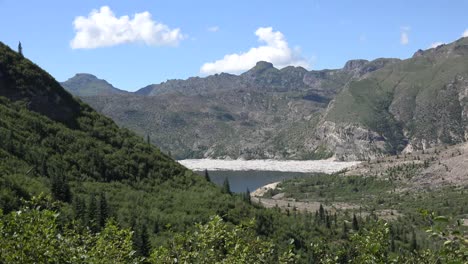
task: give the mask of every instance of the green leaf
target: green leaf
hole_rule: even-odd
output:
[[[445,216],[438,216],[434,218],[434,221],[437,222],[442,222],[447,223],[449,219]]]

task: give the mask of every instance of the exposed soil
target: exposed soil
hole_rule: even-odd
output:
[[[345,175],[360,175],[377,176],[387,178],[389,177],[388,172],[390,169],[412,164],[419,164],[421,168],[416,171],[413,176],[408,179],[397,179],[407,184],[407,189],[432,189],[447,186],[468,187],[468,143],[463,143],[454,146],[433,148],[421,151],[371,160],[360,164],[349,169]]]
[[[352,175],[375,176],[394,181],[399,182],[402,187],[398,191],[425,189],[433,189],[448,186],[452,186],[468,188],[468,142],[454,146],[433,148],[422,151],[375,159],[364,162],[348,169],[343,175]],[[267,208],[278,207],[284,210],[308,212],[314,212],[318,210],[321,203],[313,201],[299,201],[288,198],[284,198],[284,193],[277,194],[271,198],[264,198],[262,197],[268,190],[277,188],[279,181],[262,187],[251,193],[253,202],[261,204]],[[333,203],[327,205],[323,204],[324,208],[332,212],[338,210],[359,210],[360,204],[340,203]],[[381,218],[389,220],[395,220],[402,215],[397,210],[381,210],[374,212]],[[407,170],[406,174],[402,173],[408,166],[414,169]],[[468,219],[465,219],[464,225],[468,225]],[[391,171],[395,172],[393,175]]]

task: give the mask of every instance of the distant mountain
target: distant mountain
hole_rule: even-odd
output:
[[[363,60],[348,62],[343,69],[315,71],[309,71],[300,67],[288,67],[281,69],[275,69],[271,63],[259,62],[255,67],[239,76],[225,73],[209,76],[205,78],[195,77],[184,80],[170,80],[164,83],[147,86],[133,94],[97,96],[80,96],[83,100],[89,103],[99,111],[112,118],[119,124],[129,128],[142,135],[149,135],[153,142],[177,158],[202,157],[261,158],[292,158],[297,159],[324,158],[333,155],[321,145],[312,149],[304,145],[308,138],[314,137],[313,130],[329,103],[350,81],[362,78],[371,72],[387,65],[397,63],[397,59],[379,59],[371,62]]]
[[[314,133],[318,139],[310,139],[307,144],[312,148],[320,144],[344,159],[364,159],[369,156],[406,151],[420,150],[439,145],[460,143],[468,140],[468,38],[462,38],[455,42],[424,51],[420,50],[411,58],[398,63],[390,64],[378,70],[359,80],[353,81],[346,85],[329,106],[318,124]]]
[[[453,43],[426,50],[418,50],[413,57],[405,60],[380,58],[372,61],[362,60],[352,60],[347,62],[342,69],[310,71],[300,67],[288,67],[278,70],[269,62],[258,62],[256,66],[240,75],[222,73],[203,78],[195,77],[184,80],[173,80],[147,86],[134,93],[94,96],[82,96],[82,99],[121,125],[129,128],[142,135],[149,135],[153,142],[177,158],[248,158],[309,159],[333,157],[344,160],[361,160],[383,155],[423,149],[439,145],[460,143],[468,139],[467,89],[468,85],[468,38],[463,38]]]
[[[61,83],[64,88],[73,94],[77,96],[97,96],[101,95],[124,94],[128,92],[116,88],[104,80],[100,79],[93,75],[84,73],[79,73],[74,76],[66,81]]]

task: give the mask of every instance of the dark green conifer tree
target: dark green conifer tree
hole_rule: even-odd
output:
[[[67,177],[64,175],[53,175],[51,178],[51,192],[54,199],[68,203],[72,202],[72,196],[69,184],[68,183]]]
[[[108,218],[109,214],[109,210],[107,200],[104,192],[101,192],[100,195],[99,202],[99,206],[97,220],[97,224],[102,228],[105,226],[107,218]]]
[[[412,231],[412,235],[410,247],[412,251],[416,251],[418,249],[418,245],[416,235],[414,229]]]
[[[322,204],[320,204],[319,210],[319,214],[320,222],[323,222],[325,219],[325,211]]]
[[[211,178],[210,177],[207,169],[206,168],[204,172],[204,176],[206,180],[206,181],[211,182]]]
[[[146,224],[144,224],[141,226],[140,237],[141,244],[140,249],[140,254],[145,257],[149,257],[151,251],[151,247],[150,243],[149,236]]]
[[[91,194],[89,199],[88,210],[88,225],[93,232],[97,232],[99,231],[99,227],[97,222],[97,218],[99,214],[98,209],[97,202],[96,198],[94,194]]]
[[[23,51],[21,50],[23,50],[21,42],[19,42],[18,47],[18,52],[23,58]]]
[[[224,180],[222,189],[223,193],[231,194],[230,184],[228,178],[225,178]]]
[[[251,196],[249,188],[247,188],[245,193],[244,196],[244,201],[250,204],[251,204]]]
[[[325,218],[326,226],[328,229],[331,229],[331,222],[329,214],[327,213]]]
[[[352,226],[353,230],[358,231],[359,229],[359,224],[357,218],[355,214],[353,214]]]
[[[86,204],[85,200],[79,197],[75,197],[73,201],[73,208],[76,220],[77,219],[78,219],[84,224],[86,220]]]

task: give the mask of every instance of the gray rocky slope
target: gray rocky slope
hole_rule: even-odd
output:
[[[240,158],[311,159],[334,157],[340,160],[361,160],[383,155],[420,149],[442,144],[454,144],[467,140],[467,109],[468,39],[463,38],[453,43],[424,51],[419,51],[411,58],[403,61],[396,59],[356,60],[348,61],[342,69],[311,71],[298,67],[274,68],[271,63],[260,62],[252,69],[240,75],[218,74],[203,78],[195,77],[184,80],[173,80],[145,87],[134,93],[80,96],[83,100],[121,125],[129,128],[144,136],[148,135],[153,142],[177,158]]]
[[[178,158],[200,157],[245,158],[283,158],[304,159],[329,157],[332,153],[322,146],[310,148],[303,143],[314,136],[314,128],[330,102],[351,80],[357,79],[389,63],[396,63],[394,59],[380,59],[370,62],[362,60],[349,61],[343,69],[335,70],[309,71],[299,67],[287,67],[281,70],[274,68],[271,63],[260,62],[252,69],[238,76],[224,73],[202,78],[197,77],[186,80],[170,80],[161,84],[151,85],[140,90],[133,94],[112,94],[85,96],[80,96],[83,100],[121,125],[136,131],[142,135],[149,135],[151,141]],[[67,88],[73,78],[62,84]],[[69,90],[76,94],[76,90]]]

